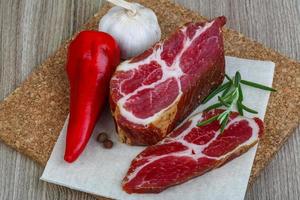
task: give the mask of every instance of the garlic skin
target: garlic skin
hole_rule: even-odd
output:
[[[122,7],[116,6],[112,8],[104,15],[100,21],[99,26],[99,30],[110,34],[116,39],[120,47],[121,51],[121,56],[124,60],[138,55],[151,47],[155,43],[160,40],[161,36],[161,32],[156,15],[152,10],[141,5],[137,3],[131,3],[131,5],[136,10],[136,14]]]

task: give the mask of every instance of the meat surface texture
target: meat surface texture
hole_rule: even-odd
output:
[[[195,107],[215,88],[223,82],[225,70],[225,61],[223,44],[222,27],[226,22],[226,17],[219,17],[209,22],[189,23],[178,30],[165,40],[156,44],[150,49],[140,55],[122,63],[118,67],[111,81],[110,88],[110,100],[112,113],[117,126],[118,135],[122,142],[135,145],[148,145],[155,144],[166,136],[166,134],[173,130],[176,125],[192,112]]]
[[[220,125],[217,120],[207,125],[199,127],[197,125],[198,122],[205,120],[222,112],[222,110],[218,109],[207,112],[198,114],[194,116],[172,132],[164,139],[156,145],[150,146],[143,151],[133,160],[125,178],[123,180],[122,187],[128,193],[157,193],[171,186],[185,182],[192,178],[199,176],[213,169],[221,166],[227,162],[244,153],[257,143],[263,132],[263,122],[257,118],[248,118],[240,116],[235,112],[230,115],[228,123],[223,133],[220,133]]]

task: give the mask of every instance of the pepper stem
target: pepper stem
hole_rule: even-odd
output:
[[[135,15],[137,11],[135,7],[134,8],[133,4],[124,0],[106,0],[109,2],[113,4],[121,7],[129,11],[128,14],[129,12],[129,14],[134,16]]]

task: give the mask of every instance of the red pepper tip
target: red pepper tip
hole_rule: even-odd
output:
[[[64,158],[64,160],[69,163],[71,163],[75,161],[76,159],[77,158],[71,155],[66,155],[65,153]]]

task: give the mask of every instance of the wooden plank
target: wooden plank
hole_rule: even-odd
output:
[[[26,77],[31,70],[47,57],[67,38],[91,15],[99,8],[99,0],[86,1],[82,0],[78,1],[57,0],[49,1],[44,0],[38,1],[29,0],[19,1],[8,0],[0,2],[1,17],[0,74],[0,100],[8,94]],[[300,60],[300,29],[298,25],[300,21],[300,0],[283,1],[277,0],[272,1],[256,0],[229,0],[225,1],[211,0],[196,1],[192,0],[176,0],[180,3],[191,9],[199,11],[206,16],[211,17],[223,14],[228,17],[228,26],[237,30],[252,38],[257,40],[272,48],[276,49],[282,53],[296,59]],[[77,192],[61,187],[44,183],[38,180],[42,172],[42,168],[27,158],[0,144],[0,177],[5,177],[0,179],[0,199],[94,199],[89,195]],[[288,142],[252,187],[248,191],[246,199],[297,199],[300,194],[300,175],[297,169],[300,162],[300,139],[299,130]]]
[[[33,67],[37,66],[60,46],[62,42],[72,35],[90,16],[98,10],[101,0],[84,1],[84,0],[77,1],[59,0],[45,1],[34,1],[30,0],[18,1],[8,0],[10,1],[0,1],[0,7],[1,11],[0,16],[1,21],[0,48],[0,99],[2,99],[15,89],[28,75],[32,71]],[[94,197],[62,187],[48,184],[39,180],[44,168],[35,163],[35,162],[0,143],[0,199],[79,199],[94,199]]]

